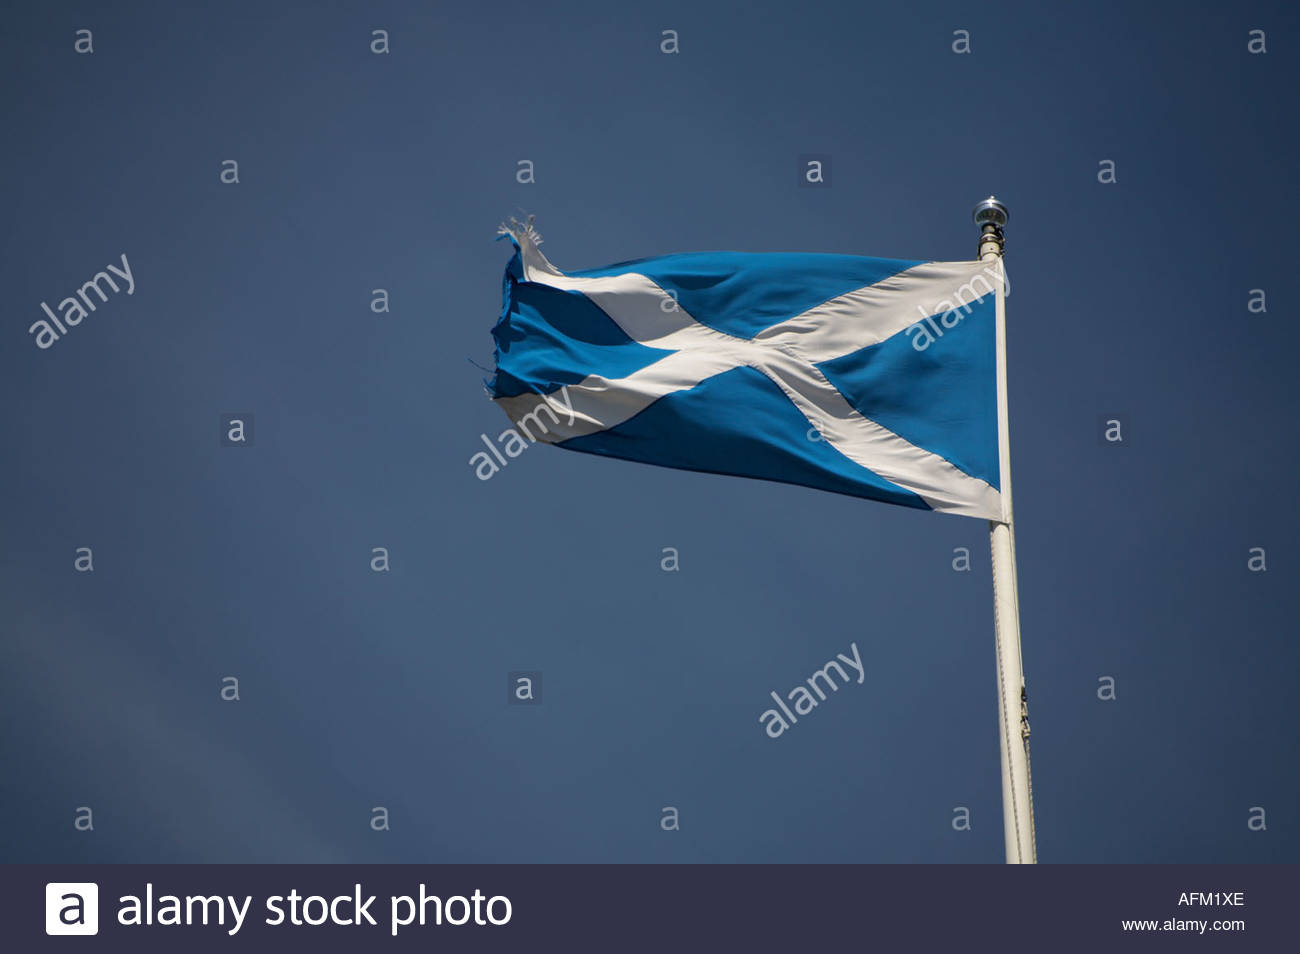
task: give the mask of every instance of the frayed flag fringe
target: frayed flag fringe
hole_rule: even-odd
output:
[[[525,222],[521,222],[513,216],[498,226],[497,236],[509,236],[517,247],[526,240],[536,247],[541,245],[543,240],[539,233],[534,226],[534,216],[530,214]]]

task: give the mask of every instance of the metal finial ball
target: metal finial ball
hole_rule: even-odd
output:
[[[972,212],[972,220],[979,226],[990,224],[1000,229],[1006,225],[1009,219],[1009,213],[1006,207],[992,195],[978,204]]]

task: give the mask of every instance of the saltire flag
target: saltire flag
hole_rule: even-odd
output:
[[[999,474],[996,301],[1006,279],[1000,262],[916,262],[833,254],[713,252],[674,254],[568,273],[557,270],[539,250],[540,239],[530,223],[512,222],[501,229],[516,248],[505,274],[503,310],[494,328],[495,370],[487,391],[522,434],[566,449],[681,469],[778,481],[917,508],[1003,521]]]

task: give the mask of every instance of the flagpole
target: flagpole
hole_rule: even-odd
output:
[[[1006,863],[1037,863],[1029,759],[1029,725],[1021,651],[1010,468],[1004,270],[999,268],[1000,279],[996,285],[996,355],[1000,489],[1004,521],[989,521],[993,584],[999,716],[999,735]],[[981,228],[977,257],[984,262],[1001,262],[1004,244],[1002,231],[1010,215],[1005,206],[991,196],[977,205],[972,218]]]

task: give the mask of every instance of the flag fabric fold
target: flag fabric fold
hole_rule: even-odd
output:
[[[778,481],[924,509],[1001,521],[997,411],[996,302],[1005,282],[1000,262],[916,262],[831,254],[710,252],[666,255],[585,271],[562,273],[540,251],[541,240],[530,223],[512,222],[501,227],[516,249],[504,276],[502,313],[495,327],[495,373],[486,384],[491,397],[525,436],[571,450],[689,470]]]

